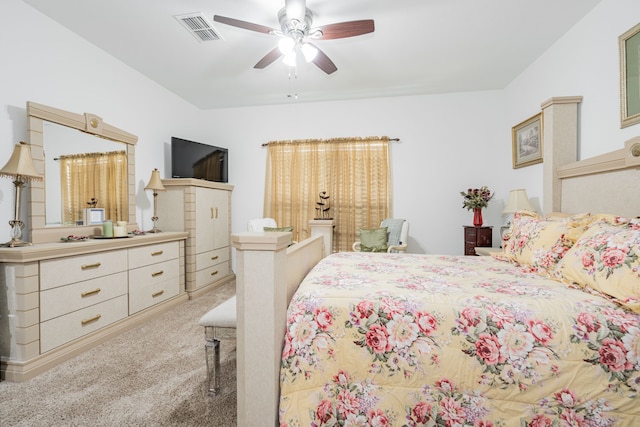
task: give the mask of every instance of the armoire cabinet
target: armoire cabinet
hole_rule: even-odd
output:
[[[165,190],[157,195],[158,215],[158,227],[163,231],[186,231],[188,235],[186,245],[186,290],[191,297],[236,279],[231,268],[231,248],[230,244],[231,224],[231,203],[232,185],[189,178],[176,178],[162,180]]]

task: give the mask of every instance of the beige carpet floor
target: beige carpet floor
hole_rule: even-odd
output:
[[[24,383],[0,382],[0,423],[3,427],[16,426],[230,426],[236,426],[235,341],[223,341],[221,347],[222,373],[222,389],[218,396],[212,397],[207,394],[203,328],[198,325],[198,319],[211,308],[235,293],[235,287],[233,283],[181,305],[114,338]]]

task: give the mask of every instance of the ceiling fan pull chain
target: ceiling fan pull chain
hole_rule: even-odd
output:
[[[289,92],[287,95],[288,98],[292,98],[296,100],[298,99],[298,95],[294,87],[293,91],[291,86],[295,86],[295,82],[297,81],[297,66],[289,66],[288,82],[289,86]],[[293,80],[294,80],[292,85],[292,68],[293,70]]]

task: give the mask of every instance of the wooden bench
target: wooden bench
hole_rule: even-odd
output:
[[[205,330],[205,352],[208,380],[208,392],[213,395],[218,393],[220,386],[220,339],[235,339],[237,322],[236,317],[236,297],[234,296],[210,310],[200,318],[199,325],[204,326]]]

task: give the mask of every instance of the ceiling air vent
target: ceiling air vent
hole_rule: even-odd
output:
[[[205,42],[218,40],[222,38],[220,34],[216,32],[211,23],[205,17],[203,13],[191,13],[193,14],[177,15],[174,17],[195,37],[201,42]]]

